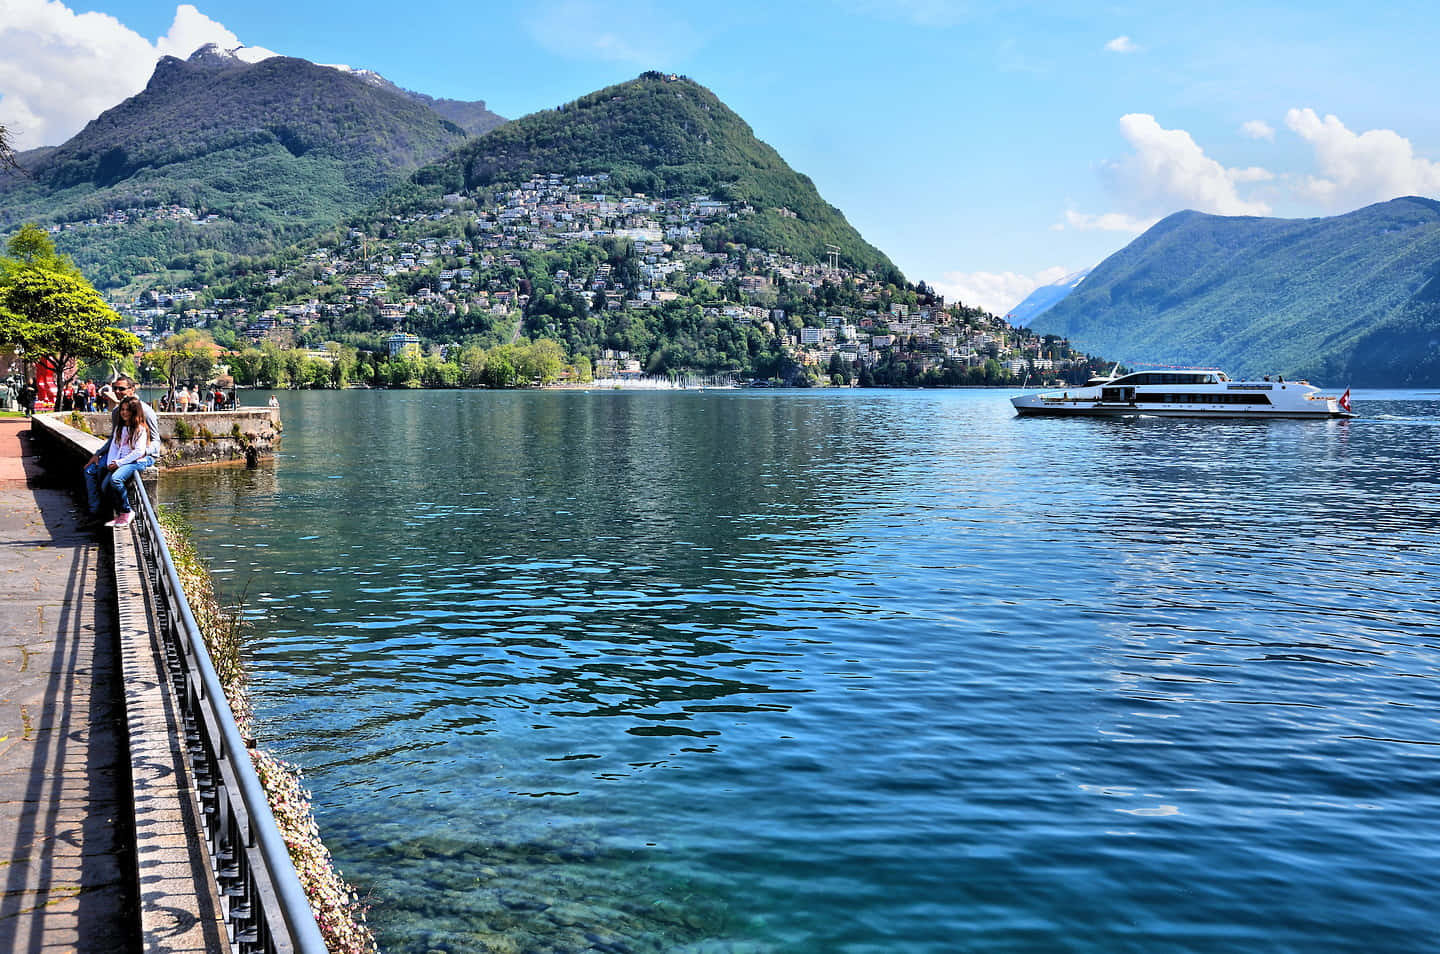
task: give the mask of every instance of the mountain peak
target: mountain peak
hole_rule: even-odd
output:
[[[199,48],[186,60],[187,64],[212,68],[231,68],[245,65],[244,61],[230,51],[224,50],[214,43],[207,43]]]
[[[415,184],[433,191],[482,194],[495,184],[523,182],[535,175],[580,176],[607,173],[610,188],[618,193],[657,196],[706,196],[735,206],[736,215],[710,225],[711,239],[771,250],[783,249],[804,262],[826,262],[830,246],[839,247],[839,261],[856,270],[904,278],[882,252],[865,242],[839,210],[823,200],[811,180],[790,168],[775,150],[758,139],[749,125],[704,86],[686,77],[651,71],[559,106],[515,120],[474,139],[441,162],[416,172]]]

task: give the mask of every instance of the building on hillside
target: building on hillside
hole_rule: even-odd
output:
[[[392,359],[404,353],[408,353],[416,357],[420,357],[421,340],[418,336],[401,332],[397,332],[389,337],[388,342],[389,354]]]

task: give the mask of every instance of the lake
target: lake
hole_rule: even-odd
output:
[[[347,877],[372,897],[371,921],[385,952],[879,953],[884,952],[1434,952],[1440,811],[1440,392],[1355,392],[1355,421],[1018,420],[1003,392],[834,390],[757,392],[281,392],[284,440],[273,466],[166,471],[159,496],[185,513],[226,597],[243,601],[251,630],[249,659],[262,746],[303,767],[326,841]]]

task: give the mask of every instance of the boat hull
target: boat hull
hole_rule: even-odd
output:
[[[1192,407],[1186,408],[1140,407],[1128,405],[1108,405],[1094,404],[1082,406],[1030,406],[1015,404],[1015,410],[1019,416],[1053,417],[1147,417],[1257,419],[1320,419],[1349,418],[1355,416],[1342,410],[1292,411],[1269,408],[1217,408],[1211,409]]]

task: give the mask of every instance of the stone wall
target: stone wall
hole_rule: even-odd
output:
[[[181,413],[157,413],[164,452],[159,462],[161,467],[232,461],[252,461],[272,457],[280,440],[282,428],[278,411],[270,408],[240,408],[228,411]],[[61,412],[51,416],[67,425],[103,438],[110,434],[110,412]]]

